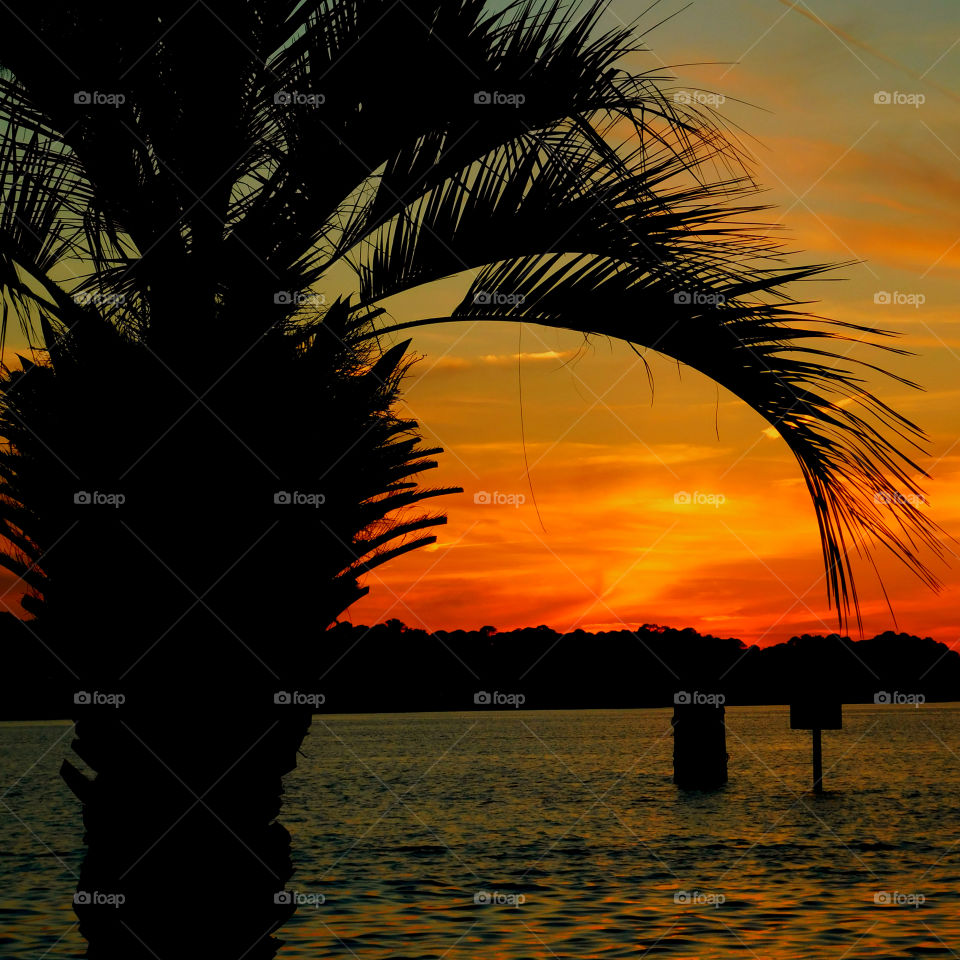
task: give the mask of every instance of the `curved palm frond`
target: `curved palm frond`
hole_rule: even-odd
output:
[[[607,1],[526,0],[491,11],[479,0],[422,0],[386,5],[369,0],[170,3],[91,11],[76,3],[49,3],[41,12],[18,0],[1,10],[0,120],[8,126],[0,156],[0,282],[23,327],[65,365],[78,335],[141,345],[199,394],[252,351],[250,363],[334,375],[311,359],[335,348],[342,364],[360,345],[408,327],[454,319],[523,321],[611,336],[677,358],[724,385],[774,425],[798,459],[818,516],[830,597],[844,617],[856,602],[850,553],[881,543],[933,585],[921,552],[937,546],[937,529],[907,497],[876,497],[891,488],[914,493],[920,469],[908,452],[923,434],[876,398],[866,384],[878,366],[846,359],[845,349],[864,340],[885,347],[882,331],[812,316],[793,298],[788,285],[822,274],[824,265],[793,267],[762,223],[747,159],[718,118],[670,97],[667,73],[627,71],[624,56],[644,52],[634,25],[604,26]],[[475,276],[461,304],[448,316],[385,324],[382,306],[393,295],[458,273]],[[364,566],[356,551],[361,540],[380,552],[366,564],[395,554],[385,530],[353,528],[341,571]],[[303,298],[337,283],[346,265],[356,273],[356,286],[325,311],[303,310]],[[414,463],[432,463],[410,452],[380,475],[402,486]],[[384,503],[414,502],[405,487],[379,484]],[[77,96],[99,91],[115,99],[104,107]],[[381,523],[373,506],[357,515]]]

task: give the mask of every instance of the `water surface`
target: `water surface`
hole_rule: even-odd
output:
[[[919,707],[853,706],[844,710],[844,730],[824,732],[825,796],[810,794],[810,734],[790,730],[784,707],[727,708],[730,784],[716,793],[683,793],[672,784],[670,710],[317,716],[297,772],[288,776],[285,822],[294,836],[297,871],[292,887],[307,903],[283,932],[285,958],[442,958],[446,960],[619,957],[895,958],[952,957],[960,936],[960,704]],[[18,958],[71,957],[82,949],[69,904],[81,848],[78,805],[55,774],[71,738],[68,724],[0,724],[0,761],[3,773],[0,955]]]

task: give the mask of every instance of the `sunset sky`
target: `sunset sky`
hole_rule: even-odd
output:
[[[749,408],[703,377],[652,354],[656,396],[652,398],[641,362],[625,345],[523,326],[458,323],[417,332],[413,344],[423,356],[405,392],[408,411],[446,451],[430,483],[460,484],[467,493],[445,500],[449,521],[436,546],[388,564],[367,580],[372,592],[346,614],[353,621],[371,623],[391,617],[431,629],[549,625],[557,629],[594,629],[653,622],[773,644],[800,632],[831,632],[837,623],[826,603],[816,524],[797,466],[783,444]],[[960,37],[937,25],[951,23],[952,0],[807,3],[782,0],[698,0],[685,11],[680,0],[661,3],[641,21],[647,27],[676,12],[647,37],[652,52],[629,63],[640,70],[675,64],[676,91],[696,89],[724,95],[723,116],[748,130],[765,201],[802,262],[864,260],[802,290],[822,315],[899,330],[916,357],[883,359],[899,374],[924,384],[924,393],[877,381],[880,396],[930,433],[927,495],[932,516],[952,535],[960,538],[960,339],[954,303],[960,269]],[[946,589],[934,596],[892,560],[878,558],[900,629],[955,644],[960,628],[957,600],[960,560],[935,567]],[[454,280],[389,306],[398,319],[437,315],[454,304],[463,280]],[[895,626],[869,564],[857,566],[866,636]],[[518,379],[519,352],[529,476],[539,509],[539,520],[524,468]],[[522,505],[473,502],[480,492],[525,496]],[[723,503],[675,504],[680,491],[712,495]],[[921,305],[874,303],[880,292],[907,294]],[[642,12],[641,4],[618,2],[613,8],[626,22]],[[878,91],[905,102],[874,103]]]
[[[466,492],[443,501],[449,520],[436,545],[404,556],[369,575],[370,594],[345,614],[356,624],[394,618],[428,629],[535,626],[595,630],[658,622],[770,645],[802,632],[831,633],[838,623],[828,605],[816,521],[796,462],[768,424],[725,390],[665,357],[648,352],[656,386],[652,397],[642,362],[627,345],[526,325],[461,322],[415,330],[413,348],[423,356],[406,384],[406,413],[420,422],[427,441],[444,447],[440,468],[422,479],[432,485],[460,485]],[[640,20],[651,52],[629,57],[626,67],[676,76],[668,91],[722,95],[721,113],[751,152],[771,224],[797,254],[793,262],[863,261],[794,292],[822,316],[899,330],[914,357],[897,357],[857,347],[856,353],[926,387],[921,393],[878,378],[872,384],[882,399],[926,429],[931,439],[922,464],[934,477],[926,486],[930,515],[960,541],[960,328],[955,306],[960,270],[960,37],[944,26],[956,22],[955,0],[832,0],[830,4],[761,0],[664,0]],[[949,567],[927,558],[946,587],[934,595],[889,556],[876,556],[900,629],[954,644],[960,636],[960,543],[947,540]],[[397,321],[441,315],[455,307],[471,279],[461,275],[386,303]],[[895,627],[871,565],[856,566],[866,636]],[[647,4],[618,0],[608,21],[634,21]],[[12,576],[5,575],[7,608],[21,613]],[[699,502],[674,502],[680,492]]]

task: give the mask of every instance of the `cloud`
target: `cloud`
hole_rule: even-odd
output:
[[[472,368],[473,364],[468,358],[450,355],[442,355],[434,360],[429,357],[423,362],[423,370],[416,371],[421,374],[435,370],[441,371],[450,370],[463,370]]]
[[[456,371],[476,369],[481,365],[496,366],[507,366],[516,365],[518,361],[527,362],[562,361],[574,356],[577,351],[569,350],[559,351],[551,349],[539,352],[526,352],[507,354],[489,354],[473,357],[469,357],[445,354],[433,359],[428,356],[423,363],[423,370],[418,372],[424,373],[432,371]]]
[[[788,0],[780,0],[780,3],[797,13],[830,31],[843,43],[855,47],[892,66],[916,80],[924,83],[953,100],[960,102],[960,95],[930,79],[925,73],[921,73],[898,61],[872,46],[858,39],[848,32],[823,19],[804,5]]]
[[[512,365],[520,361],[546,361],[567,359],[574,355],[574,351],[564,351],[546,350],[548,351],[501,355],[486,355],[480,358],[485,364],[494,365]]]
[[[644,449],[638,449],[634,446],[611,449],[606,452],[592,454],[569,451],[575,455],[571,461],[580,464],[602,466],[659,465],[688,463],[717,458],[721,459],[728,458],[732,451],[730,447],[712,446],[702,446],[679,443],[675,444],[650,444]]]

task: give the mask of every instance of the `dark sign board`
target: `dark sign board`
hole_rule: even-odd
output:
[[[790,723],[791,729],[842,729],[842,705],[840,701],[826,700],[813,700],[790,704]]]

